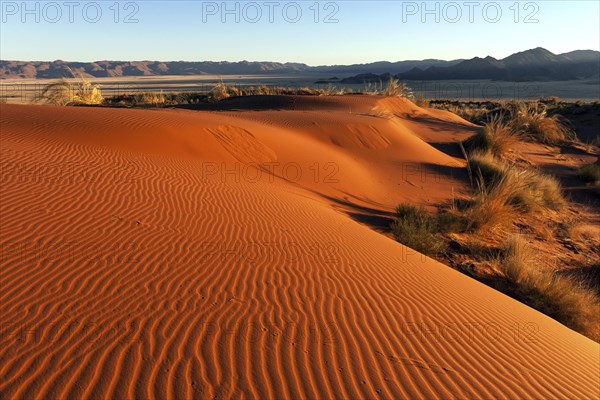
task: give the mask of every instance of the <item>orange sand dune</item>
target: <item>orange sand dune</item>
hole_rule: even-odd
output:
[[[448,113],[422,109],[398,99],[352,96],[337,98],[253,98],[224,102],[221,110],[140,110],[1,105],[2,153],[0,308],[0,398],[115,398],[392,398],[543,398],[588,399],[600,397],[600,346],[540,313],[407,248],[372,230],[372,218],[388,218],[397,202],[409,201],[432,205],[446,202],[465,191],[464,162],[456,157],[456,142],[472,133],[473,126]],[[376,116],[373,108],[397,115],[389,119]]]

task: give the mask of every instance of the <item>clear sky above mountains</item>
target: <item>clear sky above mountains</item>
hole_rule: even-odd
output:
[[[363,63],[384,60],[391,61],[428,58],[453,59],[490,55],[499,59],[515,52],[540,46],[557,53],[580,49],[600,50],[599,1],[543,1],[531,2],[501,1],[413,2],[379,1],[297,1],[217,2],[195,1],[105,1],[41,2],[1,1],[0,58],[14,60],[51,60],[60,59],[73,61],[116,60],[186,60],[303,62],[311,65]]]

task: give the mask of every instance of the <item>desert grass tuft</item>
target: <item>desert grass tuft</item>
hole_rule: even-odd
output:
[[[399,82],[396,78],[391,78],[388,82],[381,94],[387,97],[401,97],[410,99],[414,98],[412,90],[407,84]]]
[[[135,95],[133,100],[135,105],[163,106],[167,103],[167,96],[161,92],[144,92]]]
[[[600,323],[600,315],[597,311],[599,306],[598,298],[590,288],[574,279],[548,272],[542,272],[536,268],[536,256],[529,243],[522,237],[517,235],[508,240],[497,262],[498,269],[503,275],[514,287],[516,297],[528,305],[553,318],[571,328],[589,336],[597,335],[596,329]]]
[[[423,95],[415,95],[413,100],[416,105],[420,107],[427,108],[430,106],[430,100],[426,97]]]
[[[514,185],[509,179],[508,175],[503,175],[487,184],[480,173],[477,179],[477,188],[474,197],[464,213],[468,223],[467,229],[472,232],[477,232],[485,230],[493,230],[510,226],[516,219],[520,215],[521,211],[513,200],[519,191],[523,189]]]
[[[414,206],[405,204],[400,204],[396,210],[396,218],[391,227],[395,238],[399,242],[412,249],[426,255],[433,256],[439,255],[446,250],[447,246],[444,238],[438,235],[438,225],[435,217],[422,208],[418,208]]]
[[[519,103],[511,106],[511,123],[515,129],[543,143],[550,144],[559,144],[568,141],[573,140],[577,137],[572,130],[562,121],[558,115],[549,116],[545,105],[540,106],[537,104]]]
[[[584,181],[592,184],[600,182],[600,164],[590,164],[586,165],[579,170],[577,175]]]
[[[410,99],[414,99],[414,95],[412,89],[405,83],[400,82],[399,80],[394,78],[390,78],[384,86],[384,82],[374,83],[367,83],[361,93],[377,96],[394,97],[400,97]]]
[[[371,112],[367,115],[373,116],[379,118],[390,120],[394,118],[395,114],[391,111],[377,106],[373,108],[372,108]]]
[[[485,180],[489,181],[500,178],[505,172],[505,166],[506,164],[496,158],[493,154],[484,151],[476,150],[471,153],[468,157],[468,161],[469,167],[476,177],[480,174]]]
[[[496,114],[488,119],[483,129],[473,136],[464,142],[464,146],[467,151],[471,153],[476,151],[489,152],[497,157],[501,157],[512,147],[518,142],[519,134],[512,125],[506,122],[502,114]]]
[[[522,168],[497,159],[490,153],[478,152],[472,154],[468,160],[470,168],[479,178],[475,197],[473,201],[473,206],[484,211],[486,201],[491,202],[490,207],[499,211],[503,202],[516,207],[518,212],[523,213],[529,211],[541,211],[546,209],[561,210],[566,203],[560,185],[557,180],[552,177],[534,170]],[[474,215],[470,215],[476,219],[481,219]],[[496,196],[502,196],[496,200]]]
[[[77,82],[72,82],[64,77],[57,82],[48,85],[44,87],[39,95],[34,98],[34,102],[44,102],[48,104],[61,106],[84,105],[98,105],[103,103],[104,99],[99,85],[94,84],[69,69],[74,78],[77,78]]]

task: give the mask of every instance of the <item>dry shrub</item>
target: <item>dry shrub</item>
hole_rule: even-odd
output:
[[[387,97],[402,97],[410,99],[414,98],[412,90],[407,84],[399,82],[396,78],[391,78],[387,83],[380,94]]]
[[[82,76],[74,73],[71,69],[69,71],[78,82],[72,82],[65,78],[63,78],[57,82],[45,86],[40,94],[34,98],[34,102],[44,102],[48,104],[63,106],[82,105],[98,105],[103,103],[104,99],[99,85],[93,84]]]
[[[560,185],[556,179],[533,170],[521,168],[496,159],[491,153],[474,152],[469,158],[469,167],[478,177],[478,184],[475,196],[471,205],[468,210],[469,218],[472,222],[471,227],[476,230],[483,227],[506,226],[510,217],[516,213],[521,214],[549,209],[558,211],[564,207],[565,202]]]
[[[396,218],[391,227],[395,238],[399,242],[412,249],[425,255],[434,256],[441,254],[446,248],[446,241],[438,234],[439,228],[435,216],[430,214],[422,208],[417,208],[411,205],[401,204],[396,208]]]
[[[389,120],[394,118],[395,114],[389,110],[377,106],[373,108],[369,114],[370,115],[376,117],[385,119]]]
[[[543,143],[550,144],[559,144],[570,140],[574,140],[576,136],[572,130],[565,125],[558,115],[549,116],[545,105],[541,105],[524,103],[519,103],[511,107],[511,123],[515,129]]]
[[[518,142],[520,134],[516,131],[512,125],[504,121],[504,116],[500,114],[496,114],[489,119],[482,130],[464,142],[465,148],[470,152],[478,151],[489,152],[497,157],[501,157]]]
[[[536,268],[535,254],[528,242],[522,236],[516,235],[507,241],[502,254],[496,263],[499,270],[509,282],[515,285],[516,296],[519,300],[571,328],[583,334],[598,340],[598,327],[600,323],[599,303],[598,298],[592,290],[574,279],[548,272],[543,272]]]
[[[481,175],[477,178],[477,190],[470,204],[464,213],[468,221],[468,230],[476,232],[486,229],[491,230],[509,226],[514,222],[521,212],[513,200],[515,196],[524,188],[515,186],[507,175],[504,175],[487,184]]]
[[[167,97],[161,92],[146,92],[142,93],[134,95],[134,105],[141,105],[160,106],[165,105],[167,101]]]

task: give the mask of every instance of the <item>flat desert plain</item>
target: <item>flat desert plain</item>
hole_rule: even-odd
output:
[[[376,230],[377,224],[390,218],[400,201],[428,206],[451,201],[466,190],[464,159],[446,150],[473,134],[475,126],[446,111],[420,108],[402,99],[371,96],[310,97],[274,96],[233,99],[219,110],[137,109],[1,105],[2,191],[0,201],[2,260],[0,272],[0,399],[210,399],[217,398],[406,399],[599,399],[600,345],[527,306],[402,245]],[[381,118],[391,112],[396,118]]]

